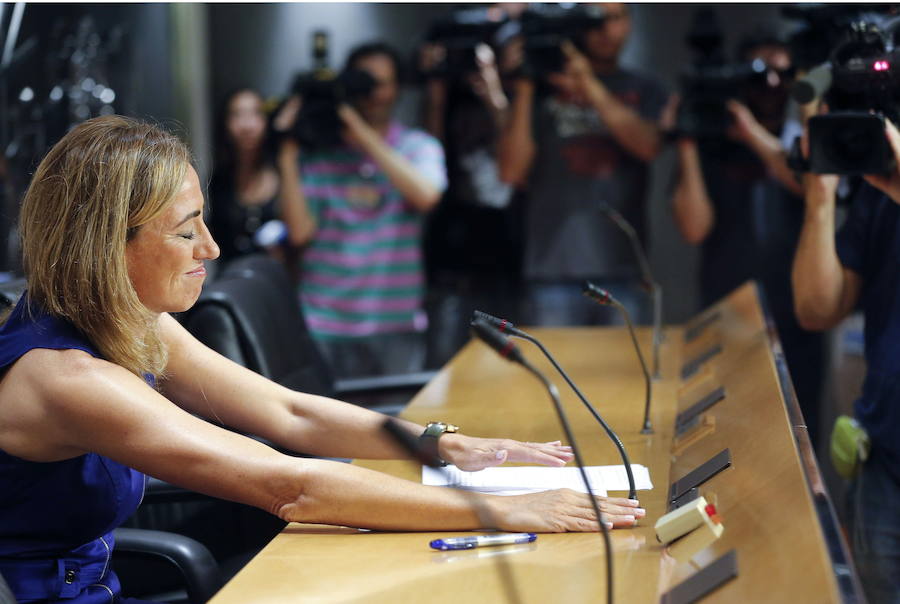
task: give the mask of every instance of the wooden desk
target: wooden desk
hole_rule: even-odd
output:
[[[664,593],[730,550],[737,550],[738,576],[707,596],[708,602],[854,602],[860,591],[809,446],[777,340],[760,308],[755,288],[749,283],[691,323],[708,327],[688,342],[683,327],[666,328],[660,380],[654,383],[652,410],[654,435],[640,435],[643,412],[643,378],[627,332],[620,328],[532,329],[620,435],[632,461],[649,467],[654,489],[637,494],[648,514],[637,528],[613,531],[615,594],[617,602],[657,602]],[[605,568],[602,538],[597,534],[542,534],[533,544],[455,552],[432,552],[427,543],[443,533],[374,533],[334,527],[290,524],[211,601],[215,604],[317,602],[600,602],[605,594]],[[478,343],[470,342],[413,400],[402,416],[418,422],[440,419],[460,424],[468,434],[545,441],[560,438],[562,432],[546,392],[534,378]],[[726,447],[731,450],[733,465],[700,486],[700,493],[716,504],[726,527],[721,538],[698,553],[663,547],[656,540],[652,525],[667,509],[670,484]],[[600,428],[534,348],[522,344],[527,357],[559,384],[563,402],[588,465],[619,464],[621,459]],[[694,437],[675,441],[675,416],[719,384],[726,389],[726,398],[708,410]],[[420,466],[407,462],[363,462],[364,466],[419,481]],[[722,347],[691,379],[682,380],[682,364],[716,345]],[[649,359],[651,330],[641,328],[638,339]]]

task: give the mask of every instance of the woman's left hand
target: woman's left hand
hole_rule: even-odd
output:
[[[528,463],[549,466],[563,466],[574,458],[571,447],[563,445],[558,441],[543,443],[522,442],[509,439],[496,439],[472,437],[460,434],[445,434],[438,440],[438,447],[441,458],[465,471],[475,471],[509,462]]]

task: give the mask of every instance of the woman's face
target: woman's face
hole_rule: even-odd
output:
[[[219,249],[203,221],[202,215],[204,201],[196,171],[190,166],[180,191],[168,207],[160,216],[141,226],[126,247],[126,259],[129,276],[140,300],[150,310],[156,312],[181,312],[191,307],[198,298],[206,275],[204,261],[218,257]]]
[[[228,104],[226,119],[226,129],[228,136],[236,148],[243,150],[253,150],[259,147],[262,141],[266,126],[266,120],[263,108],[263,101],[257,94],[251,91],[243,91],[236,94]]]

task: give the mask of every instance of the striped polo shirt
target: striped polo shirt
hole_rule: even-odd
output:
[[[373,159],[363,152],[345,146],[303,156],[301,172],[304,195],[318,225],[317,232],[303,253],[300,298],[307,323],[314,336],[324,339],[364,337],[379,334],[424,330],[427,322],[422,306],[425,283],[421,244],[423,216],[405,201]],[[443,149],[438,141],[424,132],[392,123],[386,137],[387,143],[415,166],[416,170],[442,191],[446,188],[446,173]]]

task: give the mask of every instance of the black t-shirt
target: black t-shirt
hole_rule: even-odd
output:
[[[604,203],[619,211],[646,242],[646,197],[650,165],[631,154],[620,145],[594,108],[562,101],[556,96],[536,98],[532,129],[538,150],[531,169],[527,191],[524,271],[527,279],[537,281],[573,281],[588,278],[627,278],[638,276],[637,262],[628,238],[600,211]],[[645,119],[656,123],[666,99],[664,89],[653,80],[631,71],[620,70],[615,73],[597,76],[611,93]]]
[[[852,202],[847,219],[837,234],[837,250],[842,265],[856,272],[862,279],[861,304],[865,319],[865,353],[867,369],[862,395],[854,405],[856,417],[862,422],[874,444],[886,452],[896,468],[900,462],[900,375],[900,206],[878,190],[865,183]]]

